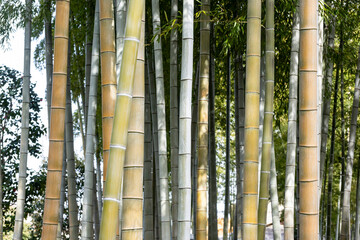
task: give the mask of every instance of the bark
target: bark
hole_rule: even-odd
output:
[[[270,195],[272,211],[273,231],[273,239],[276,240],[280,240],[281,238],[281,229],[279,211],[279,205],[277,187],[277,182],[276,161],[274,146],[272,143],[271,152],[271,157],[270,178]]]
[[[96,146],[96,123],[97,101],[97,89],[99,70],[99,46],[100,42],[99,29],[99,1],[97,0],[96,5],[94,21],[94,26],[92,47],[91,60],[91,73],[90,78],[89,101],[87,120],[86,146],[85,161],[85,178],[84,187],[83,206],[82,225],[81,238],[84,240],[89,239],[93,239],[94,234],[93,230],[94,200],[97,201],[95,197],[93,200],[94,194],[94,157]],[[95,185],[96,187],[96,180]]]
[[[192,91],[193,59],[194,24],[193,20],[194,10],[194,1],[188,0],[183,0],[183,20],[182,43],[181,81],[180,88],[179,132],[179,180],[179,197],[178,208],[182,210],[178,212],[178,240],[190,240],[191,206],[191,113]]]
[[[355,83],[354,95],[352,111],[351,120],[349,142],[346,169],[344,185],[343,205],[342,214],[341,239],[349,239],[350,235],[350,198],[352,178],[354,153],[356,138],[357,121],[358,113],[359,100],[360,90],[360,76],[359,78],[360,70],[360,47],[359,49],[359,55],[357,63],[357,69]]]
[[[299,51],[299,26],[300,22],[298,10],[298,7],[297,7],[293,20],[291,51],[290,71],[289,92],[289,105],[288,122],[287,145],[286,165],[285,186],[284,220],[284,234],[285,240],[294,240],[294,229],[295,225],[294,220],[294,205],[295,201],[294,197],[295,185],[295,170],[296,160],[297,138],[297,120],[298,88],[298,73]]]
[[[31,16],[32,0],[26,0],[25,32],[24,43],[24,71],[23,82],[22,95],[23,97],[22,102],[21,125],[20,152],[19,175],[17,194],[16,210],[14,232],[13,239],[17,240],[21,240],[22,238],[24,215],[24,210],[26,189],[27,163],[29,137],[29,114],[30,92],[30,80],[31,76],[30,72],[31,52]]]

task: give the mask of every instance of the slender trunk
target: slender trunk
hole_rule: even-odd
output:
[[[153,196],[156,191],[153,187],[153,182],[154,184],[153,177],[154,173],[153,162],[154,158],[153,157],[152,135],[151,118],[150,93],[150,87],[149,83],[150,79],[148,72],[145,76],[145,137],[144,141],[145,145],[145,155],[144,170],[145,168],[144,175],[144,222],[144,240],[154,240],[154,233],[153,229],[154,225],[153,218],[154,218],[153,209],[154,200]],[[145,68],[147,71],[149,67],[148,64],[148,59],[145,63],[146,67]]]
[[[156,91],[158,120],[157,124],[158,124],[159,161],[160,195],[161,216],[161,235],[163,240],[171,238],[171,226],[170,207],[168,189],[168,177],[167,154],[167,141],[166,122],[165,103],[164,86],[163,67],[163,63],[161,43],[161,37],[159,36],[161,24],[160,19],[159,0],[152,0],[152,8],[153,32],[156,37],[154,41],[155,66],[156,80]]]
[[[93,212],[94,230],[95,240],[97,240],[99,239],[100,225],[100,220],[99,213],[98,202],[96,196],[97,192],[96,187],[97,171],[93,176]]]
[[[262,160],[261,162],[262,156],[262,144],[263,138],[264,116],[265,96],[265,85],[264,87],[265,79],[265,65],[266,65],[265,61],[266,61],[264,52],[263,52],[261,57],[260,70],[260,89],[259,116],[259,164],[258,168],[259,172],[258,177],[258,182],[260,183],[260,179],[261,173],[260,175]],[[260,185],[259,183],[258,186],[258,192],[260,189]]]
[[[225,191],[224,222],[223,235],[223,239],[227,240],[228,238],[228,226],[229,204],[229,198],[230,166],[230,106],[231,84],[231,58],[230,51],[228,52],[227,61],[227,90],[226,111],[226,158],[225,163],[226,161],[225,174]]]
[[[91,36],[91,32],[90,19],[91,17],[89,13],[91,12],[90,10],[90,6],[92,6],[90,2],[90,0],[86,0],[87,5],[86,14],[86,25],[87,27],[85,39],[86,44],[85,47],[85,94],[84,115],[84,119],[85,133],[87,133],[87,124],[89,100],[90,83],[91,79],[91,71],[92,51],[92,47]],[[94,24],[95,22],[96,21],[94,17]],[[86,149],[83,150],[86,151]]]
[[[360,47],[359,49],[359,54],[357,63],[357,67],[355,84],[353,104],[351,119],[349,142],[346,169],[344,185],[343,205],[342,214],[341,239],[349,239],[350,235],[350,197],[352,180],[353,164],[355,146],[358,111],[360,90],[360,76],[359,78],[360,70]]]
[[[76,100],[77,106],[79,117],[80,134],[81,136],[83,149],[84,159],[86,158],[86,130],[84,130],[83,125],[83,116],[81,107],[79,99],[79,96]],[[84,117],[85,119],[85,116]]]
[[[81,234],[81,238],[84,240],[89,239],[93,239],[94,234],[93,231],[93,210],[95,206],[93,205],[94,201],[93,196],[94,198],[94,157],[96,146],[96,123],[97,101],[97,89],[99,70],[99,46],[100,42],[99,29],[99,0],[97,0],[96,4],[94,22],[93,40],[92,44],[91,63],[90,89],[89,90],[89,105],[87,119],[86,145],[85,162],[85,175],[83,203],[82,229]]]
[[[116,24],[116,71],[116,79],[119,79],[120,73],[120,67],[122,59],[123,50],[125,33],[126,16],[127,4],[127,0],[116,0],[116,14],[115,18]]]
[[[172,239],[177,240],[177,230],[178,208],[178,161],[179,133],[178,131],[179,125],[178,94],[178,60],[177,62],[178,54],[178,33],[176,28],[172,28],[170,35],[170,134],[171,156],[171,161],[172,201]],[[178,6],[178,0],[171,0],[171,20],[174,24],[177,22]]]
[[[178,208],[182,210],[178,212],[178,240],[190,240],[191,206],[191,113],[192,91],[193,59],[193,51],[194,31],[193,27],[194,1],[190,0],[183,0],[183,21],[182,42],[181,77],[180,96],[179,127],[179,175],[179,197]]]
[[[296,159],[297,137],[297,115],[298,93],[298,72],[299,50],[299,27],[300,21],[299,16],[298,7],[297,8],[293,20],[291,51],[290,71],[289,92],[289,103],[288,124],[287,147],[286,164],[285,187],[284,219],[284,234],[285,240],[294,240],[294,229],[295,225],[294,220],[294,208],[295,172]]]
[[[102,183],[100,163],[101,160],[99,148],[99,136],[98,129],[96,126],[96,150],[95,154],[97,166],[97,188],[98,209],[99,211],[99,218],[101,221],[102,215],[102,205],[103,207],[102,200],[103,193],[102,190]]]
[[[59,207],[59,218],[57,230],[57,240],[61,240],[62,238],[63,219],[64,209],[64,205],[66,194],[65,186],[66,176],[67,161],[66,160],[66,146],[64,146],[63,160],[62,175],[61,183],[61,187],[60,191],[61,191]],[[66,138],[65,136],[65,140],[66,142]]]
[[[209,209],[212,209],[209,212],[209,222],[208,224],[209,240],[218,240],[217,221],[217,192],[216,169],[216,152],[215,129],[215,62],[214,58],[215,51],[214,30],[214,26],[215,25],[211,24],[211,35],[210,39],[211,43],[210,60],[210,71],[209,94]]]
[[[267,210],[269,198],[269,185],[270,177],[271,155],[273,131],[273,120],[274,110],[273,106],[274,98],[274,67],[275,69],[274,56],[274,0],[266,0],[266,49],[265,60],[266,58],[265,67],[265,100],[262,143],[261,173],[260,188],[259,198],[258,221],[259,222],[258,229],[258,239],[262,240],[265,239],[266,222]]]
[[[58,209],[60,194],[62,159],[64,144],[65,109],[66,99],[67,64],[69,21],[69,14],[70,2],[67,0],[64,1],[56,0],[56,10],[54,52],[56,52],[54,59],[54,67],[51,112],[50,123],[49,146],[48,164],[45,199],[43,220],[42,233],[42,239],[56,239],[57,226],[59,213]]]
[[[52,20],[51,11],[51,0],[45,0],[45,3],[44,3],[46,7],[44,20],[45,24],[45,40],[46,44],[45,47],[46,55],[45,53],[46,69],[46,84],[47,82],[46,93],[47,106],[48,116],[48,130],[50,130],[50,118],[51,110],[50,112],[51,106],[51,100],[52,84],[53,64],[52,55],[53,57],[52,41],[53,43],[52,34],[52,29],[51,18]]]
[[[118,226],[119,202],[119,194],[122,190],[122,181],[124,170],[123,168],[128,140],[128,131],[130,119],[130,111],[132,103],[131,99],[133,94],[137,55],[140,41],[141,21],[145,4],[144,0],[131,0],[129,3],[129,13],[127,16],[127,27],[125,35],[124,49],[123,58],[120,71],[120,75],[116,98],[113,130],[111,136],[111,141],[109,154],[108,173],[106,177],[104,196],[104,201],[103,212],[100,231],[100,240],[115,239]],[[100,2],[100,19],[102,19],[101,12],[102,7]],[[100,21],[100,33],[102,23]]]
[[[330,148],[330,157],[329,168],[327,168],[328,174],[329,174],[328,178],[327,199],[327,219],[326,226],[327,224],[325,238],[327,239],[331,239],[331,224],[332,202],[332,189],[333,181],[334,161],[335,155],[334,157],[335,145],[335,137],[336,123],[337,117],[336,119],[337,109],[338,90],[339,74],[339,64],[337,64],[336,75],[335,85],[334,92],[333,113],[332,120],[331,143]]]
[[[359,233],[360,223],[359,219],[360,217],[360,158],[358,162],[357,178],[357,182],[356,199],[356,207],[355,224],[355,238],[353,239],[359,239],[360,231]]]
[[[273,239],[276,240],[280,240],[281,238],[281,229],[279,211],[279,205],[277,187],[277,183],[276,162],[274,144],[272,144],[271,151],[271,156],[270,177],[270,195],[272,211],[273,231]]]
[[[308,0],[310,1],[300,0],[300,43],[299,80],[299,171],[299,182],[300,186],[299,199],[299,203],[300,239],[317,239],[319,231],[318,223],[319,219],[318,208],[318,189],[317,144],[317,53],[317,46],[316,42],[317,36],[317,0]]]
[[[32,0],[26,0],[25,32],[24,43],[24,71],[23,82],[22,95],[23,97],[22,102],[21,125],[20,153],[19,174],[17,197],[16,210],[14,232],[13,239],[17,240],[21,240],[22,238],[24,215],[25,196],[26,192],[25,190],[26,186],[27,166],[28,146],[29,142],[29,113],[30,91],[30,80],[31,76],[30,72],[31,52],[31,16]]]
[[[244,135],[245,139],[244,146],[245,155],[244,160],[244,166],[243,209],[245,210],[243,216],[243,233],[244,239],[257,239],[257,222],[258,224],[257,213],[258,183],[259,135],[259,111],[260,89],[260,74],[261,44],[261,0],[255,0],[253,1],[248,1],[247,28],[247,36],[246,71],[245,106],[245,114]]]

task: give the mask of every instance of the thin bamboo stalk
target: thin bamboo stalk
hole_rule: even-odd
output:
[[[317,0],[300,0],[300,43],[299,82],[299,170],[300,198],[299,207],[300,235],[300,239],[317,239],[319,228],[318,189],[317,134],[317,48]]]
[[[279,211],[279,205],[277,187],[277,182],[276,161],[274,144],[272,144],[271,151],[271,156],[270,177],[270,195],[272,212],[273,230],[273,239],[276,240],[281,240],[281,229]]]
[[[90,18],[91,20],[90,11],[91,13],[90,8],[92,5],[90,1],[91,0],[86,0],[87,5],[86,14],[86,25],[87,27],[85,39],[86,44],[85,47],[85,93],[84,114],[84,119],[85,133],[87,133],[87,119],[88,115],[89,97],[91,72],[92,46],[91,37],[91,33]],[[85,147],[84,152],[86,152],[86,148]]]
[[[243,211],[243,235],[244,239],[257,239],[257,225],[258,221],[257,216],[258,181],[259,149],[259,115],[260,81],[260,62],[261,54],[260,50],[261,46],[261,0],[255,0],[253,1],[248,1],[247,26],[247,41],[246,64],[246,77],[245,100],[245,112],[244,135],[245,140],[244,145],[245,154],[244,157],[244,166]]]
[[[66,174],[67,163],[66,160],[66,146],[64,146],[63,161],[62,173],[61,186],[61,191],[59,209],[59,218],[57,230],[57,240],[61,240],[62,238],[63,220],[64,209],[64,205],[66,194],[65,188]],[[65,140],[66,142],[66,139]]]
[[[104,201],[103,212],[100,231],[100,239],[104,240],[110,239],[114,239],[116,235],[118,223],[119,195],[122,189],[123,170],[126,150],[128,141],[128,130],[130,119],[130,112],[132,101],[132,97],[134,85],[135,67],[140,39],[141,23],[141,19],[144,8],[144,0],[129,0],[129,13],[126,21],[127,23],[125,35],[123,58],[121,65],[120,76],[116,98],[114,124],[111,138],[108,173],[106,178],[104,196]],[[100,20],[101,18],[101,3],[100,5]],[[101,30],[101,21],[100,23],[100,32]]]
[[[48,171],[46,185],[45,201],[44,210],[42,232],[42,240],[52,239],[56,239],[57,224],[59,215],[58,210],[60,194],[62,163],[62,157],[64,145],[65,108],[66,100],[67,59],[68,47],[69,16],[70,0],[56,0],[56,14],[54,38],[54,68],[52,94],[51,115],[49,142]]]
[[[360,235],[360,215],[360,169],[360,161],[358,161],[357,181],[356,196],[356,207],[355,224],[355,238],[353,239],[359,239]]]
[[[53,57],[52,33],[52,29],[51,18],[52,20],[51,11],[51,0],[45,0],[44,4],[46,8],[45,7],[44,25],[45,31],[44,29],[45,35],[45,48],[46,76],[46,85],[47,83],[46,92],[47,107],[48,115],[48,131],[50,128],[50,120],[51,100],[52,84],[53,64],[52,55]]]
[[[125,33],[125,28],[127,4],[127,0],[116,0],[116,14],[115,18],[116,24],[116,75],[116,79],[119,79],[120,73],[120,67],[122,59],[123,50]]]

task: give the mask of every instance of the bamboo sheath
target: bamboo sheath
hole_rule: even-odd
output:
[[[260,61],[261,55],[260,51],[261,45],[261,0],[254,0],[252,1],[248,1],[247,24],[247,41],[246,64],[246,76],[245,101],[244,144],[245,153],[244,156],[244,166],[243,207],[243,239],[257,239],[257,209],[258,187],[258,160],[259,154],[258,150],[259,138],[259,109],[260,87]]]
[[[293,20],[291,51],[290,71],[289,90],[289,104],[288,123],[287,146],[286,165],[285,190],[284,213],[284,234],[285,240],[294,240],[294,229],[295,225],[294,221],[295,185],[295,174],[296,156],[297,134],[297,119],[298,87],[298,71],[299,49],[299,23],[299,8],[297,7]]]
[[[152,11],[153,31],[154,35],[157,35],[154,41],[155,68],[156,84],[156,95],[157,109],[158,119],[157,123],[158,127],[158,143],[159,157],[160,199],[160,207],[161,229],[161,233],[162,239],[171,239],[170,211],[170,207],[168,189],[168,178],[167,155],[166,125],[165,103],[164,88],[163,65],[162,51],[161,44],[161,39],[158,34],[160,33],[160,21],[159,0],[152,0]]]
[[[140,40],[141,20],[144,7],[144,0],[131,0],[129,3],[129,11],[126,22],[127,23],[125,35],[123,58],[121,65],[120,75],[117,94],[116,93],[115,115],[115,119],[111,139],[108,173],[106,178],[104,196],[104,201],[100,232],[100,239],[105,240],[114,239],[116,235],[118,223],[119,192],[121,192],[125,155],[128,137],[128,130],[130,119],[130,111],[132,102],[133,86],[138,48]],[[101,12],[101,4],[100,9]]]
[[[317,48],[317,8],[318,0],[300,0],[300,45],[299,82],[299,178],[300,200],[299,205],[300,239],[315,239],[318,237],[319,225],[318,200],[318,173],[317,150]]]
[[[172,239],[177,240],[177,229],[178,207],[178,166],[179,130],[179,120],[178,97],[178,60],[177,62],[178,54],[178,32],[176,28],[172,28],[170,35],[170,100],[170,137],[171,157],[171,161],[172,201]],[[171,0],[171,20],[175,22],[177,21],[178,7],[178,0]]]
[[[200,81],[199,86],[198,113],[198,142],[197,146],[198,150],[197,185],[196,224],[196,233],[197,239],[202,240],[207,239],[207,193],[208,195],[207,186],[208,158],[208,119],[209,91],[210,57],[210,18],[209,14],[210,10],[210,0],[202,0],[201,5],[201,9],[203,12],[200,17],[200,63],[199,70],[200,68],[199,77]]]
[[[30,71],[31,49],[31,13],[32,1],[30,0],[26,0],[26,7],[25,25],[24,48],[24,70],[23,83],[22,94],[23,98],[22,101],[21,124],[20,152],[19,175],[16,208],[15,222],[13,239],[19,240],[23,239],[22,238],[24,215],[24,211],[26,187],[27,165],[28,148],[29,122],[29,114],[30,92],[30,77],[31,79]]]
[[[275,47],[274,42],[274,0],[266,0],[266,52],[265,59],[266,57],[265,82],[265,96],[264,119],[263,132],[261,168],[260,187],[259,200],[258,219],[259,223],[258,228],[258,239],[261,240],[265,239],[266,219],[269,196],[270,167],[271,163],[271,151],[272,147],[273,123],[274,107],[273,109],[274,91],[274,70],[275,66],[274,61],[274,51]]]
[[[83,204],[83,209],[82,226],[81,237],[83,240],[88,239],[93,239],[94,234],[93,231],[93,214],[94,192],[94,158],[96,143],[96,123],[97,101],[97,86],[99,70],[99,46],[100,42],[99,29],[99,0],[97,0],[96,3],[94,22],[93,40],[92,44],[91,63],[90,85],[89,94],[89,103],[87,119],[86,147],[85,162],[85,176]]]
[[[122,216],[122,233],[121,235],[123,240],[141,240],[143,237],[143,179],[144,157],[144,122],[145,84],[144,79],[145,67],[145,53],[144,48],[145,26],[145,11],[144,9],[142,20],[140,41],[138,50],[134,80],[134,86],[130,115],[131,120],[129,124],[128,135],[128,141],[125,158],[124,167],[122,205],[123,203]],[[145,6],[145,1],[143,3]]]
[[[62,160],[64,144],[65,109],[66,99],[67,60],[68,48],[69,13],[70,1],[66,0],[56,0],[56,14],[54,38],[54,65],[53,78],[52,95],[50,128],[49,143],[48,170],[46,185],[45,201],[44,210],[42,232],[42,240],[52,239],[56,239],[56,235],[58,218],[58,211],[60,192],[62,165]]]
[[[116,94],[116,87],[117,83],[116,78],[115,63],[116,65],[115,42],[114,22],[113,5],[113,0],[99,0],[100,40],[100,50],[102,95],[102,124],[103,146],[103,180],[105,183],[107,172],[107,166],[110,148],[110,140],[112,131]]]

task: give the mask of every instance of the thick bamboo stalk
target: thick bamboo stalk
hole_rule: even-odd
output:
[[[299,74],[299,142],[299,182],[300,194],[299,201],[300,239],[316,239],[318,236],[319,227],[318,223],[319,219],[318,198],[318,184],[317,139],[317,48],[317,8],[318,0],[300,0],[300,51]]]
[[[85,160],[85,179],[84,186],[83,209],[82,226],[81,237],[83,240],[88,239],[93,239],[93,208],[96,206],[93,206],[94,198],[93,190],[94,182],[94,158],[96,143],[96,123],[97,101],[97,87],[99,71],[99,46],[100,42],[99,23],[99,0],[97,0],[96,4],[94,22],[93,40],[92,44],[91,63],[90,88],[89,91],[89,103],[87,119],[86,147]]]
[[[59,209],[59,218],[57,230],[57,240],[61,240],[62,238],[63,219],[64,209],[64,205],[66,193],[65,192],[66,170],[67,166],[66,155],[66,146],[64,146],[63,161],[62,173],[61,184],[61,191]],[[66,139],[65,140],[66,142]]]
[[[269,200],[269,185],[270,177],[271,155],[272,143],[274,106],[273,108],[274,90],[274,72],[275,68],[274,59],[275,52],[274,37],[274,0],[266,0],[266,47],[265,60],[266,58],[265,67],[265,96],[264,119],[263,128],[261,168],[259,201],[258,218],[259,225],[258,226],[258,239],[262,240],[265,239],[266,219],[268,202]]]
[[[182,209],[178,213],[178,240],[190,240],[191,204],[191,125],[191,113],[192,91],[193,59],[193,38],[194,30],[193,26],[194,4],[194,0],[183,0],[183,20],[182,43],[181,75],[180,98],[179,125],[179,170],[179,209]]]
[[[29,114],[30,92],[30,80],[31,76],[30,72],[31,52],[31,16],[32,0],[26,0],[25,30],[24,43],[24,74],[23,78],[22,99],[21,126],[20,149],[19,177],[18,184],[17,195],[16,210],[14,232],[13,239],[17,240],[21,240],[22,238],[24,215],[25,196],[26,192],[27,160],[28,153],[29,135]]]
[[[156,99],[157,105],[158,123],[157,121],[158,129],[159,166],[160,190],[160,202],[161,210],[160,208],[161,216],[161,233],[162,239],[171,239],[171,228],[170,223],[171,219],[170,212],[170,206],[168,190],[168,178],[167,155],[166,117],[165,110],[164,80],[163,73],[163,63],[161,43],[161,37],[159,36],[161,24],[160,23],[160,19],[159,0],[152,0],[152,10],[153,32],[156,36],[154,42],[155,65],[156,81]]]
[[[56,239],[56,235],[58,218],[58,208],[59,204],[61,180],[62,162],[62,157],[64,145],[65,108],[66,100],[67,59],[68,47],[69,15],[70,0],[56,0],[56,14],[54,38],[54,63],[52,95],[51,113],[49,143],[48,170],[46,185],[45,202],[44,209],[42,233],[42,239]]]
[[[360,48],[359,48],[357,65],[357,69],[355,83],[354,95],[352,111],[351,120],[349,140],[346,169],[344,185],[343,205],[342,214],[341,240],[349,239],[350,233],[350,198],[352,179],[354,154],[356,138],[357,121],[359,101],[360,89]]]
[[[245,140],[244,145],[245,152],[244,159],[244,163],[243,210],[243,235],[244,239],[257,239],[257,222],[258,224],[257,213],[258,183],[259,135],[259,109],[260,87],[260,62],[261,54],[260,50],[261,46],[261,0],[255,0],[253,1],[248,1],[247,26],[247,41],[246,64],[246,77],[245,100],[245,112],[244,135]]]
[[[103,175],[104,187],[105,184],[110,147],[110,141],[112,130],[115,106],[116,92],[116,86],[117,84],[115,66],[116,62],[115,45],[115,38],[113,6],[113,0],[99,0],[100,40],[100,49],[101,71],[102,99],[102,128],[103,150]]]
[[[128,141],[128,130],[130,119],[130,111],[132,102],[133,86],[135,71],[135,66],[140,39],[141,19],[144,8],[144,0],[129,0],[129,13],[126,20],[127,24],[125,35],[123,58],[121,66],[118,88],[116,96],[115,113],[115,117],[111,140],[108,172],[105,184],[103,212],[100,231],[100,239],[104,240],[110,239],[114,239],[116,235],[118,223],[119,195],[122,185],[123,171],[125,156]],[[101,15],[101,3],[100,5],[100,17]],[[101,30],[101,21],[100,23],[100,32]],[[140,87],[135,85],[135,88]]]
[[[172,239],[177,240],[177,230],[178,208],[178,163],[179,133],[179,125],[178,92],[178,60],[177,62],[178,54],[178,33],[177,28],[172,28],[170,35],[170,134],[171,162],[172,200]],[[171,21],[177,22],[178,6],[178,0],[171,0]]]
[[[143,179],[144,157],[144,123],[145,83],[144,79],[145,67],[145,53],[144,49],[145,27],[145,10],[142,18],[140,42],[138,50],[134,80],[134,86],[130,115],[131,120],[129,124],[128,135],[128,145],[125,156],[124,169],[124,177],[122,200],[123,198],[122,229],[121,236],[123,240],[141,240],[143,237]],[[145,1],[141,4],[145,5]]]
[[[289,102],[288,125],[287,146],[286,165],[285,188],[284,218],[284,234],[285,240],[294,240],[294,229],[295,225],[294,220],[294,204],[295,200],[294,196],[295,186],[295,167],[296,163],[297,133],[297,114],[298,92],[298,73],[299,51],[299,26],[300,22],[299,15],[299,10],[297,6],[293,21],[291,52],[290,70],[289,93]]]
[[[197,146],[198,150],[197,185],[197,192],[196,196],[197,200],[196,208],[196,233],[197,239],[202,240],[207,239],[207,227],[208,223],[207,218],[207,184],[208,162],[208,141],[209,143],[208,134],[208,107],[209,98],[208,100],[209,91],[210,57],[210,0],[202,0],[201,5],[201,9],[203,12],[200,17],[200,52],[199,75],[199,81],[200,79],[199,88],[198,111],[198,142]]]

